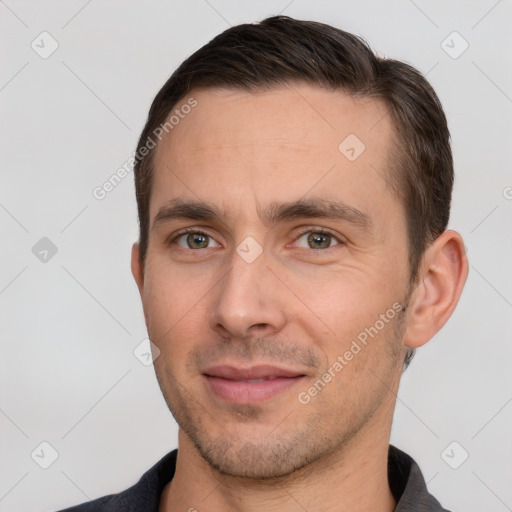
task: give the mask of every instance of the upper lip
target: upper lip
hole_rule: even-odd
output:
[[[290,370],[271,365],[258,365],[249,367],[245,367],[226,365],[219,365],[208,368],[202,373],[207,376],[222,378],[230,380],[247,380],[268,378],[289,377],[287,378],[302,376],[305,374],[299,371]]]

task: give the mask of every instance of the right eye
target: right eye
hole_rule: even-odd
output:
[[[174,240],[178,246],[184,249],[192,249],[196,250],[210,248],[218,246],[217,242],[209,235],[201,231],[191,231],[178,235]]]

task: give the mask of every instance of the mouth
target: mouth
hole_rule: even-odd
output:
[[[303,380],[307,376],[301,372],[268,365],[262,365],[243,368],[225,365],[208,368],[203,374],[211,391],[217,397],[229,403],[246,405],[264,402],[283,393]]]

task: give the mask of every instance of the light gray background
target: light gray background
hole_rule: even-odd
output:
[[[510,172],[512,130],[511,1],[361,1],[345,2],[285,0],[272,2],[198,1],[58,1],[48,2],[1,0],[1,111],[2,117],[0,215],[2,249],[0,267],[1,330],[0,407],[1,448],[0,507],[2,511],[49,511],[125,489],[176,444],[176,426],[159,391],[152,367],[141,364],[132,351],[147,336],[138,294],[129,269],[130,248],[138,233],[132,174],[100,202],[91,193],[132,155],[152,98],[182,60],[228,26],[279,13],[326,22],[364,36],[379,53],[409,62],[428,75],[443,103],[451,129],[457,176],[451,225],[465,237],[471,269],[461,303],[449,323],[416,357],[402,379],[391,441],[412,455],[420,465],[432,493],[450,510],[467,512],[512,510],[512,441],[511,332],[512,176]],[[455,30],[470,44],[456,60],[446,53],[441,44]],[[31,250],[42,237],[47,237],[59,248],[56,255],[42,263]],[[50,48],[38,35],[47,30],[60,47],[44,60],[31,47],[32,42]],[[58,452],[58,459],[44,470],[30,456],[38,446],[39,462],[50,454],[39,446],[45,440]],[[440,454],[453,440],[459,444],[447,452],[456,463],[466,450],[470,457],[457,469],[452,469]],[[465,42],[453,35],[443,44],[457,54]]]

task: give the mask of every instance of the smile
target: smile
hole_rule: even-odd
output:
[[[271,399],[283,393],[304,379],[305,375],[296,371],[265,365],[242,369],[231,366],[219,366],[211,368],[203,373],[210,391],[218,398],[226,402],[234,404],[245,405],[260,403]]]

